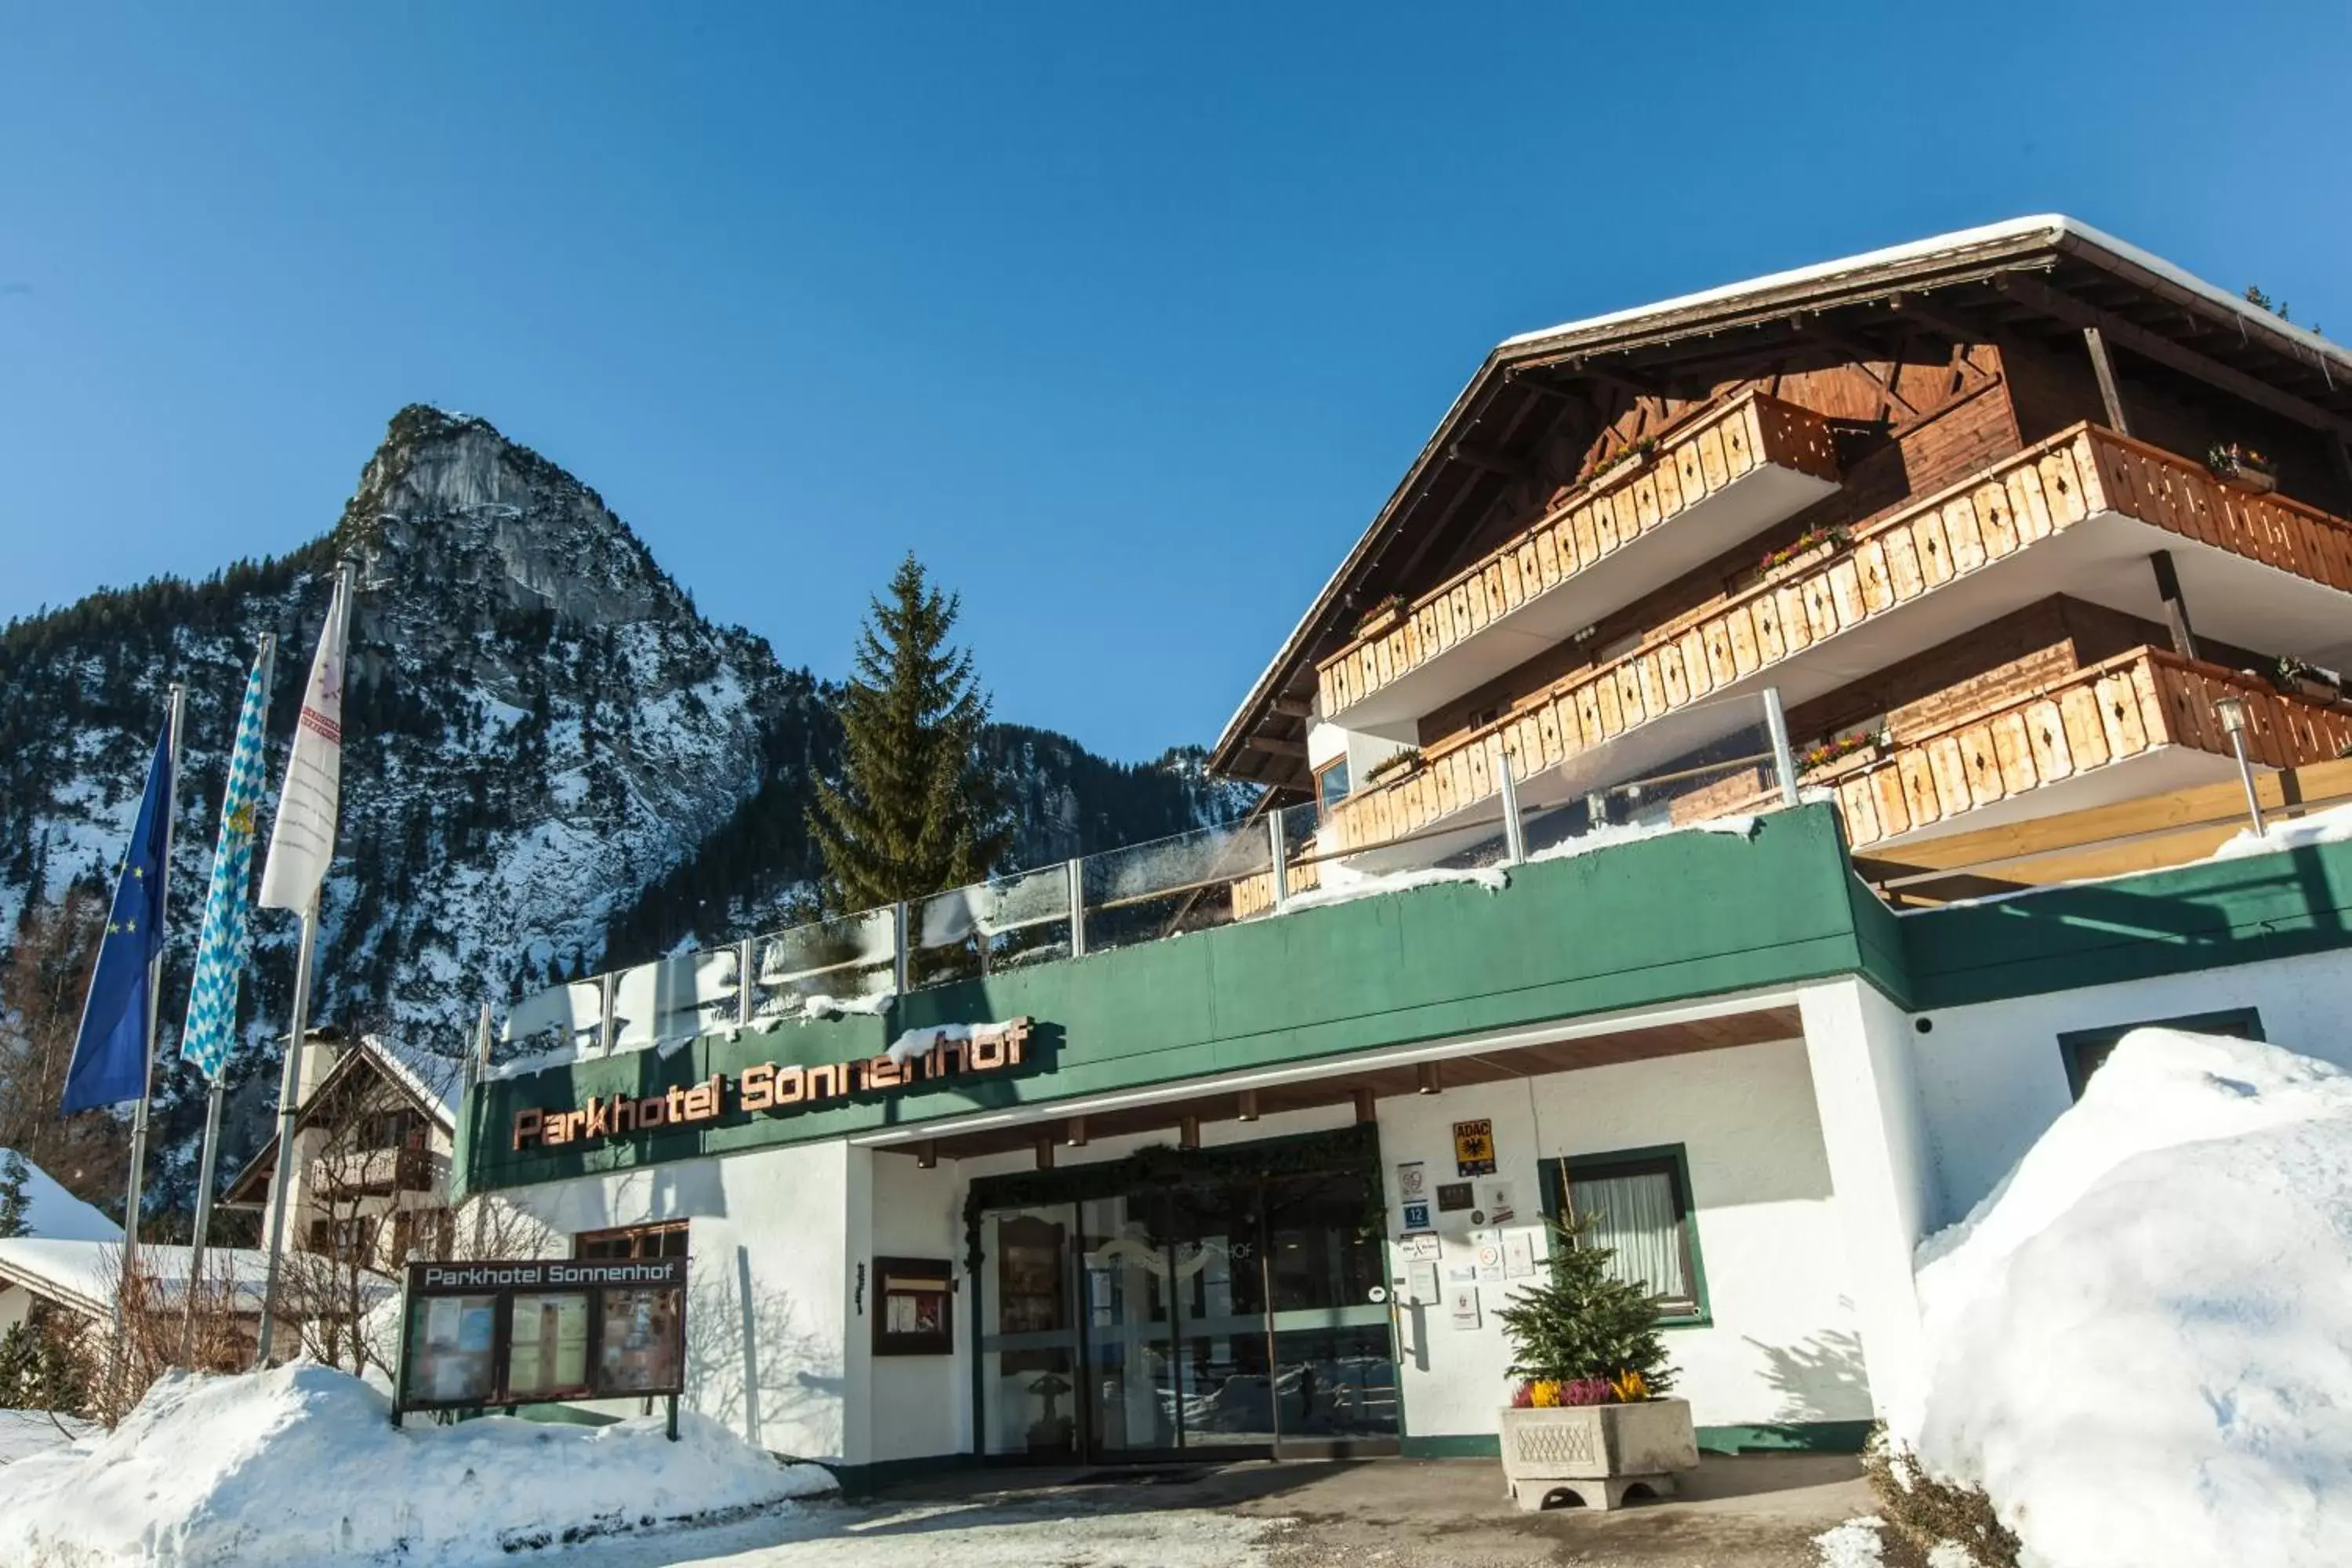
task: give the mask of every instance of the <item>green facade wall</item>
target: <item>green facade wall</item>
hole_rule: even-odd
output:
[[[1466,882],[1422,887],[916,993],[900,1000],[887,1016],[811,1021],[701,1037],[666,1057],[644,1050],[483,1085],[467,1095],[457,1165],[467,1188],[512,1186],[705,1154],[808,1141],[1192,1079],[1851,973],[1864,965],[1844,853],[1831,810],[1812,805],[1761,819],[1753,835],[1684,832],[1516,869],[1500,891]],[[506,1133],[520,1107],[575,1107],[592,1094],[646,1096],[766,1060],[814,1063],[874,1056],[904,1029],[1027,1016],[1036,1022],[1024,1074],[950,1080],[796,1112],[730,1115],[719,1123],[624,1140],[515,1152]]]
[[[456,1184],[462,1190],[515,1186],[708,1154],[811,1141],[1287,1064],[1342,1059],[1351,1053],[1858,973],[1910,1012],[2352,947],[2352,843],[2320,845],[1897,917],[1852,875],[1832,810],[1817,804],[1763,817],[1751,836],[1685,831],[1520,868],[1499,892],[1465,882],[1423,887],[911,994],[881,1016],[809,1021],[701,1037],[666,1057],[646,1050],[478,1086],[459,1119]],[[516,1109],[577,1107],[590,1095],[645,1097],[766,1060],[814,1064],[875,1056],[905,1029],[1029,1016],[1036,1025],[1023,1074],[952,1079],[787,1113],[731,1114],[714,1124],[610,1142],[516,1152],[506,1139]]]

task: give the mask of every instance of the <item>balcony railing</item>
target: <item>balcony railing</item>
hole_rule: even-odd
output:
[[[1752,391],[1704,416],[1643,461],[1618,464],[1520,535],[1430,593],[1377,623],[1318,668],[1321,712],[1354,729],[1418,716],[1515,667],[1533,651],[1528,638],[1557,643],[1615,607],[1685,574],[1739,539],[1798,511],[1835,489],[1839,471],[1827,426],[1808,411]]]
[[[1561,852],[1568,839],[1606,840],[1717,816],[1727,780],[1741,800],[1784,777],[1785,735],[1769,701],[1752,697],[1717,704],[1659,729],[1680,752],[1637,775],[1633,751],[1610,753],[1616,773],[1582,777],[1576,800],[1536,799],[1524,811],[1510,793],[1430,834],[1399,830],[1381,841],[1333,839],[1320,807],[1312,803],[959,888],[922,900],[798,926],[553,987],[516,1003],[497,1036],[506,1047],[496,1065],[478,1055],[476,1066],[501,1078],[585,1058],[673,1045],[703,1034],[842,1013],[881,1013],[897,995],[1175,937],[1297,907],[1410,886],[1418,874],[1468,875]]]
[[[2115,512],[2327,586],[2352,590],[2352,525],[2300,503],[2243,493],[2220,484],[2200,465],[2095,426],[2079,426],[1853,532],[1849,543],[1800,558],[1706,612],[1663,627],[1638,648],[1521,699],[1506,716],[1425,751],[1425,767],[1412,779],[1354,793],[1334,810],[1339,839],[1384,837],[1397,822],[1418,829],[1494,796],[1500,759],[1508,755],[1522,780],[1728,690],[1751,690],[1809,647],[1891,613],[2104,512]]]
[[[2243,699],[2250,720],[2247,740],[2251,760],[2275,769],[2337,758],[2352,742],[2352,710],[2282,693],[2260,679],[2145,647],[2077,671],[1985,713],[1897,745],[1885,754],[1861,754],[1803,775],[1805,784],[1833,788],[1851,847],[1858,848],[1932,827],[1969,812],[2021,797],[2168,747],[2183,747],[2231,758],[2233,750],[2217,718],[2216,701],[2225,695]]]

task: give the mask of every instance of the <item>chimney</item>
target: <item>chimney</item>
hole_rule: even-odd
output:
[[[339,1062],[345,1048],[341,1033],[335,1028],[323,1026],[308,1031],[296,1065],[295,1086],[295,1104],[299,1108],[307,1104],[315,1091]]]

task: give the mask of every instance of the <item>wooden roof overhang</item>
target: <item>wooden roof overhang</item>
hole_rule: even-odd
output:
[[[1291,633],[1223,732],[1208,761],[1213,772],[1286,795],[1311,789],[1305,743],[1318,662],[1346,646],[1361,614],[1391,593],[1411,594],[1456,569],[1527,520],[1574,470],[1559,455],[1582,450],[1637,396],[1662,400],[1667,409],[1729,379],[1806,362],[1892,360],[1916,340],[1979,343],[2012,336],[2082,341],[2084,329],[2097,328],[2109,350],[2207,384],[2332,437],[2339,456],[2352,441],[2352,354],[2082,225],[2055,217],[2021,220],[1514,338],[1492,350],[1413,460],[1405,477]]]

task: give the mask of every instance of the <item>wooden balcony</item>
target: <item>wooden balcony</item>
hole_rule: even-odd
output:
[[[1699,614],[1662,626],[1638,648],[1524,698],[1498,721],[1429,749],[1412,776],[1351,795],[1330,813],[1327,848],[1348,849],[1420,831],[1495,797],[1503,757],[1526,780],[1706,701],[1780,686],[1792,706],[2053,593],[2068,592],[2154,618],[2159,614],[2146,558],[2149,548],[2172,548],[2202,628],[2243,646],[2288,649],[2320,663],[2338,660],[2352,640],[2352,525],[2299,503],[2226,489],[2199,464],[2089,425],[2076,426],[1854,531],[1850,546],[1825,559],[1796,563]],[[2029,555],[2046,569],[2024,570]]]
[[[1826,426],[1809,411],[1752,391],[1700,417],[1643,461],[1618,464],[1518,537],[1377,626],[1318,668],[1320,710],[1327,719],[1360,730],[1409,722],[1487,682],[1617,608],[1693,570],[1741,539],[1792,515],[1837,488],[1838,468]]]
[[[2262,679],[2146,647],[2092,666],[1987,713],[1899,745],[1885,757],[1861,756],[1804,776],[1804,784],[1833,788],[1851,848],[1888,844],[1933,833],[1969,813],[1965,826],[1996,826],[1990,814],[2001,807],[2011,818],[2108,803],[2112,799],[2209,780],[2234,770],[2234,753],[2214,707],[2227,694],[2242,698],[2249,712],[2249,755],[2263,768],[2283,769],[2335,759],[2352,744],[2352,710],[2283,694]],[[2160,779],[2134,759],[2152,759],[2170,747],[2221,761],[2170,770]],[[2103,775],[2109,788],[2093,789],[2093,775]]]

